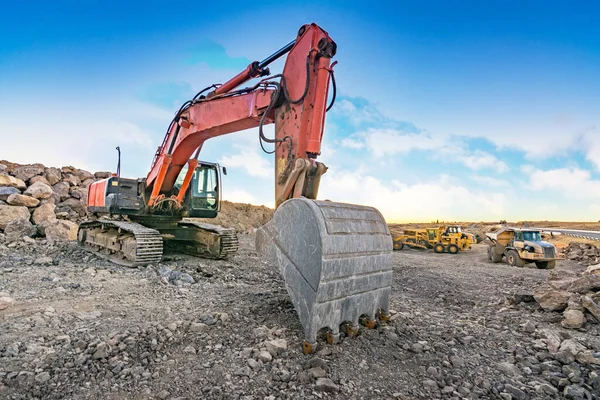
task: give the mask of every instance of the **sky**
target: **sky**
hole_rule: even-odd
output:
[[[368,1],[243,1],[202,2],[128,1],[36,1],[3,3],[0,19],[0,159],[23,163],[41,162],[48,166],[72,165],[92,171],[116,169],[116,145],[122,149],[122,176],[144,177],[170,122],[180,105],[205,86],[226,81],[255,60],[259,61],[294,39],[299,26],[313,21],[326,30],[338,45],[335,69],[338,97],[327,118],[320,160],[330,168],[321,181],[319,198],[378,207],[388,222],[439,221],[551,220],[600,221],[600,34],[597,27],[600,4],[592,1]],[[223,196],[226,200],[274,206],[273,156],[261,152],[256,129],[215,138],[204,145],[200,158],[227,166],[228,173],[223,182]],[[274,74],[282,69],[282,59],[270,67]]]

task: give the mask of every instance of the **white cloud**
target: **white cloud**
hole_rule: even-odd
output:
[[[458,156],[457,159],[459,161],[469,168],[474,170],[478,170],[482,168],[489,168],[494,170],[499,173],[503,173],[511,170],[505,162],[500,160],[492,154],[480,150],[476,150],[472,153]]]
[[[487,187],[492,187],[497,188],[510,186],[510,183],[507,181],[488,176],[476,175],[472,175],[471,174],[470,179],[476,182],[480,185]]]
[[[413,133],[408,133],[395,129],[383,129],[371,128],[366,131],[356,133],[349,137],[342,140],[341,145],[346,148],[355,149],[367,148],[373,156],[382,159],[387,156],[398,154],[407,154],[414,150],[431,151],[434,158],[446,161],[456,161],[473,170],[478,170],[487,168],[499,173],[503,173],[510,170],[507,164],[490,153],[481,150],[469,151],[457,138],[434,135],[427,132]]]
[[[335,171],[330,171],[322,177],[320,193],[320,198],[338,202],[343,202],[373,206],[383,214],[388,222],[405,221],[429,221],[433,219],[448,220],[477,220],[500,219],[505,211],[506,196],[502,193],[488,192],[473,192],[457,183],[447,176],[442,176],[431,182],[425,182],[409,185],[396,181],[386,182],[358,171],[339,170]]]
[[[543,170],[537,169],[529,165],[525,165],[520,169],[523,173],[528,175],[529,181],[527,188],[538,191],[549,190],[557,192],[562,196],[569,198],[580,199],[596,199],[600,198],[600,180],[596,180],[592,179],[590,171],[584,170],[577,168],[561,168],[549,170]]]
[[[258,149],[249,147],[242,147],[239,153],[229,156],[223,156],[219,162],[227,168],[234,167],[243,168],[251,176],[263,178],[272,178],[274,175],[274,168],[270,162],[263,158]]]

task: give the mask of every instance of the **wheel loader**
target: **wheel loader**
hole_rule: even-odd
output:
[[[304,329],[304,353],[315,351],[318,331],[326,331],[329,342],[337,342],[341,329],[348,334],[355,332],[359,323],[371,328],[388,318],[392,277],[391,234],[381,213],[373,207],[316,200],[321,178],[328,168],[316,159],[320,156],[326,114],[335,102],[336,90],[332,58],[336,55],[337,45],[325,31],[314,23],[301,26],[295,39],[264,60],[252,62],[247,68],[226,82],[209,86],[181,106],[168,127],[162,143],[158,148],[146,178],[121,178],[119,166],[115,176],[96,182],[89,186],[88,209],[93,218],[81,224],[78,233],[78,242],[90,251],[127,265],[143,265],[159,263],[164,248],[197,256],[221,259],[234,256],[238,246],[235,230],[195,221],[189,218],[215,218],[220,210],[222,168],[217,164],[198,160],[205,140],[251,128],[258,128],[258,141],[265,152],[274,154],[275,202],[277,209],[271,221],[257,231],[256,249],[276,265],[284,278],[285,285]],[[281,73],[272,74],[267,66],[285,55],[285,64]],[[267,137],[263,131],[265,124],[274,124],[274,137]],[[246,87],[239,87],[254,79],[259,81]],[[334,90],[328,105],[330,83]]]
[[[487,251],[490,263],[500,263],[504,258],[509,265],[519,267],[523,267],[528,263],[535,263],[536,267],[540,269],[551,269],[555,268],[557,257],[555,246],[548,242],[542,240],[541,231],[533,228],[529,228],[523,229],[504,226],[497,231],[486,234],[489,243]]]

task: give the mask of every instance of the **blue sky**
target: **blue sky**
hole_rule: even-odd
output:
[[[360,2],[178,2],[176,6],[162,1],[99,2],[33,1],[4,4],[0,24],[0,159],[58,166],[71,164],[92,170],[115,170],[117,144],[123,150],[123,174],[143,177],[176,109],[203,87],[228,80],[251,61],[262,59],[293,39],[300,25],[314,21],[323,27],[338,44],[336,74],[339,96],[327,119],[321,160],[330,167],[321,184],[320,198],[378,206],[389,221],[442,220],[599,220],[600,214],[600,39],[596,21],[600,8],[596,2],[436,1]],[[201,158],[228,166],[223,197],[230,200],[273,205],[273,160],[260,151],[255,129],[215,139],[204,146]]]

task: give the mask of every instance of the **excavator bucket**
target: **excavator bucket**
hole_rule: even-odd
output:
[[[256,242],[257,251],[277,265],[284,279],[286,287],[304,329],[305,339],[305,353],[307,344],[315,343],[320,329],[327,328],[330,335],[336,336],[344,326],[356,327],[359,322],[372,327],[377,316],[383,320],[388,314],[392,277],[392,239],[385,220],[376,208],[302,198],[293,198],[278,207],[271,221],[257,231]]]

